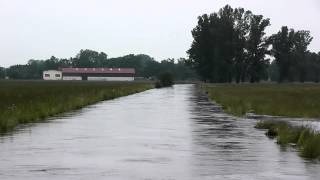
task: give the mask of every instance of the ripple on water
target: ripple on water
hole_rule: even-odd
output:
[[[176,85],[172,88],[154,89],[141,93],[108,101],[102,102],[60,117],[55,117],[46,123],[28,125],[9,135],[0,137],[0,179],[104,179],[262,179],[318,179],[320,175],[320,163],[316,161],[310,161],[300,158],[297,154],[296,149],[283,149],[264,135],[264,131],[254,129],[255,120],[234,117],[224,113],[221,107],[209,101],[203,94],[199,93],[194,85]]]

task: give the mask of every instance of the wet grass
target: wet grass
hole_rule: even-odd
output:
[[[112,99],[117,97],[124,96],[153,88],[153,85],[149,83],[139,83],[135,82],[125,83],[121,82],[117,83],[97,82],[76,82],[54,81],[0,81],[0,133],[2,133],[13,130],[19,124],[42,121],[49,117],[54,115],[83,107],[87,105],[95,103],[99,101]]]
[[[267,130],[266,135],[270,137],[271,138],[276,138],[278,144],[282,145],[283,146],[292,145],[296,146],[299,150],[302,157],[313,159],[320,159],[320,133],[314,131],[307,127],[295,127],[291,126],[284,122],[262,121],[261,121],[257,123],[255,127],[259,129],[265,129]]]
[[[295,117],[320,118],[320,85],[316,84],[243,84],[239,85],[233,84],[204,84],[202,86],[208,94],[209,98],[222,105],[226,112],[238,116],[242,116],[247,113],[250,112],[263,115],[269,115],[280,116]]]

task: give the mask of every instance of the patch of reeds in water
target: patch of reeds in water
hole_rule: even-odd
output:
[[[270,137],[271,138],[276,138],[278,144],[279,144],[283,146],[292,145],[296,146],[299,150],[302,157],[314,159],[319,159],[320,157],[320,133],[313,130],[307,127],[298,127],[290,126],[288,123],[284,122],[265,121],[261,121],[257,123],[255,127],[259,129],[265,129],[267,130],[266,135]]]

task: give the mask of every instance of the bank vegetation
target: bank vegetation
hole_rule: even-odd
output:
[[[60,82],[36,81],[0,81],[0,133],[6,132],[14,129],[19,124],[42,121],[46,119],[47,117],[72,110],[78,109],[87,105],[95,103],[99,101],[112,99],[117,97],[124,96],[153,88],[153,85],[149,83],[122,83],[90,82],[66,82],[58,81]]]

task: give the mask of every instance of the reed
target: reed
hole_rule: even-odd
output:
[[[296,145],[299,150],[301,156],[307,158],[313,159],[320,158],[320,133],[316,132],[311,129],[307,127],[294,127],[284,122],[261,121],[257,123],[255,127],[259,129],[265,129],[267,130],[266,135],[270,137],[271,138],[276,138],[278,144],[283,145],[281,146],[286,146],[290,144],[292,145]]]

